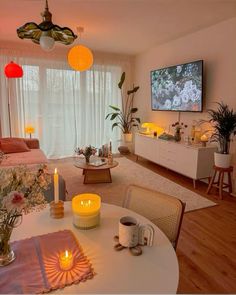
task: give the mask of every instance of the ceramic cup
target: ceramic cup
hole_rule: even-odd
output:
[[[127,216],[120,218],[119,225],[119,242],[122,246],[127,247],[134,247],[138,245],[138,244],[143,245],[145,244],[145,241],[147,241],[147,245],[152,246],[153,242],[154,232],[154,228],[150,225],[139,225],[136,219],[132,217],[128,216]]]

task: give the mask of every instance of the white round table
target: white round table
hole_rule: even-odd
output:
[[[78,294],[85,293],[170,293],[176,293],[178,285],[179,275],[178,263],[175,251],[167,238],[156,226],[152,224],[155,229],[154,245],[151,247],[146,246],[142,247],[144,253],[140,256],[132,256],[127,249],[117,252],[113,248],[116,243],[113,238],[118,232],[118,224],[120,217],[129,215],[134,217],[142,224],[150,223],[147,219],[127,209],[113,205],[102,203],[101,214],[101,222],[100,226],[94,229],[86,230],[80,230],[74,227],[72,221],[72,217],[71,202],[65,202],[65,217],[62,219],[52,219],[49,214],[49,208],[39,212],[34,212],[23,217],[23,223],[12,232],[12,241],[65,229],[72,230],[83,249],[84,253],[88,258],[92,264],[96,274],[93,279],[52,292],[55,293],[74,293]]]

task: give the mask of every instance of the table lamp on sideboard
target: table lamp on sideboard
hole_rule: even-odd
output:
[[[146,135],[151,134],[151,130],[155,127],[155,124],[150,122],[144,122],[146,123],[142,123],[141,127],[144,128],[146,128],[146,131],[142,132],[144,134],[148,134]]]

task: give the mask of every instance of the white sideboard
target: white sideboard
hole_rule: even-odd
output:
[[[214,163],[214,152],[217,151],[217,146],[209,145],[205,147],[202,147],[201,144],[197,145],[189,145],[179,142],[181,143],[170,141],[163,140],[152,136],[135,133],[135,155],[140,156],[149,160],[155,163],[193,179],[194,186],[195,188],[195,180],[211,177]]]

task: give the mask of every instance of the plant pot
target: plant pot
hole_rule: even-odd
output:
[[[123,133],[123,141],[126,143],[131,143],[132,141],[132,133]]]
[[[223,154],[216,152],[215,151],[214,156],[215,166],[223,168],[229,168],[231,163],[231,159],[232,155],[230,154]]]

